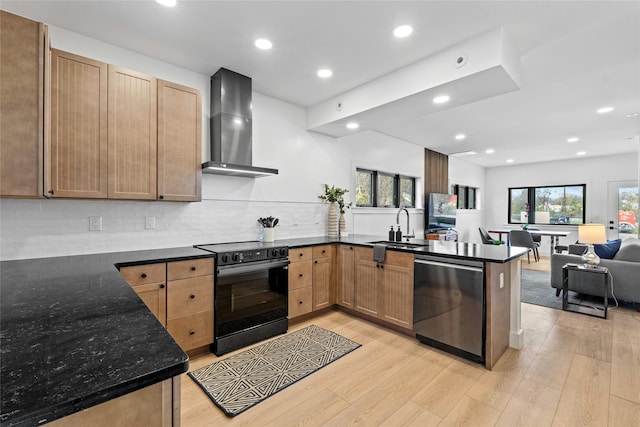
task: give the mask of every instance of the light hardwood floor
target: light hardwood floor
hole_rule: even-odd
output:
[[[611,310],[607,320],[526,304],[522,304],[522,325],[525,332],[525,344],[522,350],[509,349],[492,371],[421,344],[416,340],[338,311],[334,311],[291,327],[290,331],[312,324],[331,330],[360,343],[362,347],[233,418],[226,417],[189,376],[182,377],[182,425],[186,427],[205,426],[344,426],[351,425],[374,426],[598,426],[640,426],[640,314],[630,309],[618,308]],[[190,369],[196,369],[218,360],[214,354],[192,358]]]

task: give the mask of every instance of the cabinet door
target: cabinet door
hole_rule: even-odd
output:
[[[143,301],[165,327],[167,318],[166,313],[166,266],[165,262],[164,263],[148,264],[120,268],[120,273],[133,288]]]
[[[384,279],[382,289],[382,299],[381,303],[382,307],[381,313],[382,319],[386,321],[408,329],[413,329],[413,268],[385,264],[384,269]]]
[[[331,290],[331,258],[320,258],[313,261],[313,309],[316,310],[328,307],[332,305]]]
[[[354,253],[353,246],[339,245],[338,250],[337,286],[336,287],[337,303],[342,306],[350,308],[354,308]]]
[[[155,200],[157,196],[157,80],[153,77],[109,65],[108,92],[108,171],[108,197],[112,199],[126,199]]]
[[[355,277],[354,300],[356,310],[373,316],[378,317],[380,312],[379,303],[379,283],[381,274],[379,263],[357,259],[355,261]]]
[[[289,289],[288,298],[288,318],[293,319],[301,315],[309,313],[312,311],[312,299],[313,297],[312,286],[290,290]]]
[[[43,158],[44,71],[45,55],[48,51],[47,28],[43,24],[0,10],[0,172],[0,197],[33,198],[41,197],[43,192],[42,182]]]
[[[167,305],[166,294],[166,288],[164,283],[156,283],[150,284],[133,286],[133,288],[150,310],[158,319],[162,325],[166,327],[167,321],[166,309]]]
[[[158,199],[172,201],[201,201],[201,173],[202,169],[201,150],[202,145],[201,108],[201,96],[198,90],[158,79]]]
[[[107,198],[107,181],[107,64],[59,50],[51,49],[51,140],[49,188],[47,192],[50,197],[71,198]]]

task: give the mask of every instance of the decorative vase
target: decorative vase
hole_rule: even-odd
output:
[[[340,237],[344,237],[348,236],[348,233],[346,227],[346,223],[344,213],[341,212],[339,216],[339,233]]]
[[[264,228],[263,231],[263,241],[266,242],[273,242],[274,240],[274,234],[275,228]]]
[[[338,205],[334,202],[329,203],[328,218],[328,237],[338,237],[339,230],[338,225],[338,219],[336,209]]]

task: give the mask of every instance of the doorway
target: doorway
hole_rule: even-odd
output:
[[[609,239],[626,239],[632,237],[638,237],[639,233],[639,226],[638,222],[640,219],[639,205],[640,199],[639,190],[637,181],[613,181],[609,183],[608,193],[609,195],[608,227],[607,234]]]

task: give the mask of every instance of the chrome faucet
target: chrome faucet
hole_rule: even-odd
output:
[[[415,237],[414,233],[410,234],[409,235],[410,225],[410,216],[408,210],[405,208],[401,207],[398,211],[396,215],[396,224],[399,225],[399,220],[400,214],[403,210],[406,213],[407,217],[407,226],[406,233],[403,237],[407,239],[408,242],[411,238],[415,238]]]

